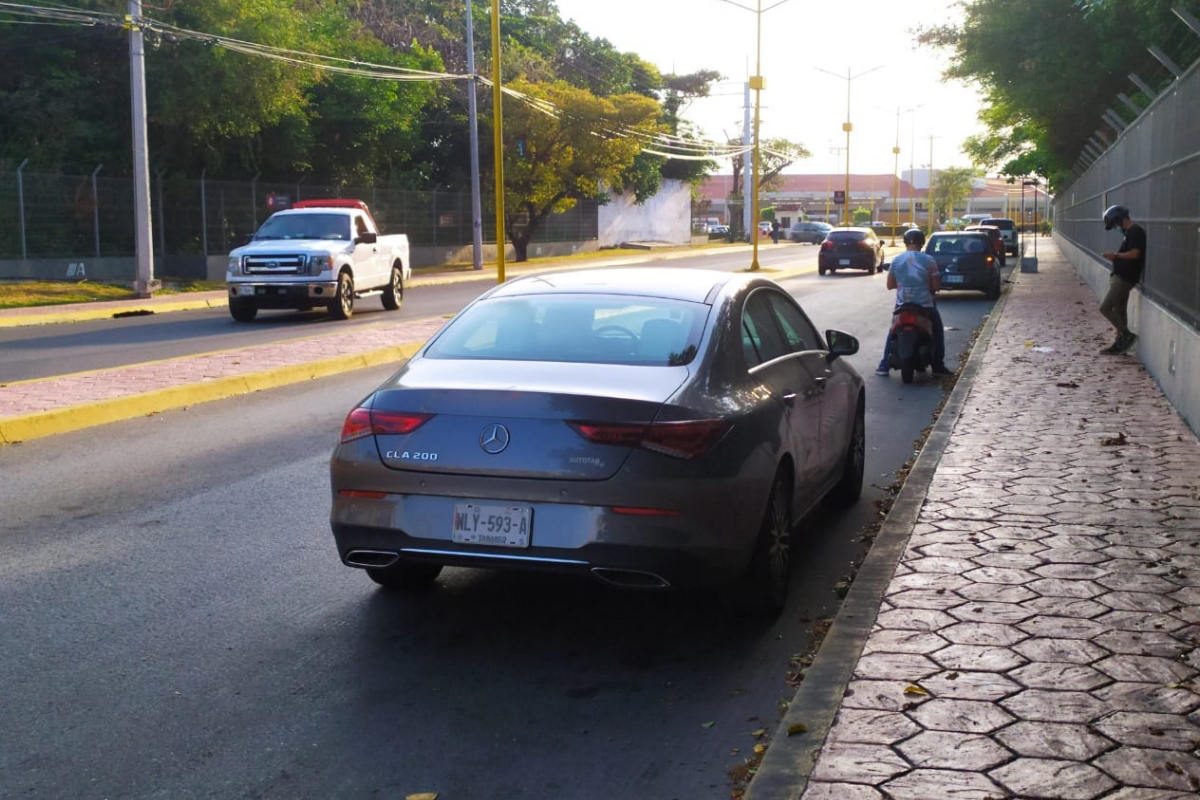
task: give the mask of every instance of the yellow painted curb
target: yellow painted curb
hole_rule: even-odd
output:
[[[10,444],[73,431],[221,399],[393,362],[399,363],[415,354],[425,342],[415,342],[388,347],[348,356],[337,356],[297,365],[157,390],[150,392],[0,420],[0,442]]]
[[[120,308],[88,308],[86,304],[53,307],[59,309],[53,312],[6,316],[0,316],[0,328],[70,323],[113,318],[117,315],[155,314],[178,311],[224,307],[228,304],[223,296],[220,301],[208,300],[196,300],[172,302],[157,301],[143,305],[132,305]]]

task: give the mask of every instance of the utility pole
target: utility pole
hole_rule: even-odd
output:
[[[129,43],[133,146],[135,231],[136,239],[136,277],[133,289],[139,298],[150,298],[161,286],[161,282],[154,279],[149,177],[147,145],[144,55],[144,42],[141,26],[141,0],[129,0],[126,26],[130,34]]]
[[[478,129],[477,118],[477,100],[476,96],[477,82],[475,71],[472,0],[466,0],[467,67],[469,76],[468,84],[469,136],[472,202],[473,263],[474,270],[483,270],[482,250],[482,223]]]
[[[496,207],[497,269],[498,284],[505,282],[505,195],[503,163],[501,65],[500,14],[499,0],[491,0],[491,17],[493,104],[493,123]]]

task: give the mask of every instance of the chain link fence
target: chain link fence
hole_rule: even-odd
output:
[[[1141,289],[1147,296],[1195,329],[1200,330],[1200,132],[1200,65],[1195,65],[1146,109],[1076,182],[1056,192],[1054,204],[1055,231],[1098,259],[1103,252],[1117,249],[1121,236],[1102,227],[1103,211],[1116,203],[1128,207],[1134,220],[1145,227],[1148,239],[1147,262]]]
[[[417,191],[379,187],[332,187],[298,182],[235,181],[152,175],[150,191],[154,250],[157,257],[222,255],[244,242],[273,211],[296,201],[339,197],[365,200],[384,233],[406,233],[413,247],[460,247],[472,245],[471,194],[459,191]],[[104,175],[101,164],[88,175],[54,175],[27,172],[14,163],[0,162],[0,260],[71,259],[135,256],[133,178]],[[598,237],[597,203],[589,200],[564,213],[551,215],[534,233],[530,243],[592,241]],[[495,216],[485,195],[482,228],[484,243],[495,244]]]

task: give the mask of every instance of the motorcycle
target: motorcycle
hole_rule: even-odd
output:
[[[889,354],[888,365],[890,369],[899,369],[904,383],[912,383],[915,372],[923,372],[932,365],[933,350],[932,321],[925,308],[917,304],[906,303],[897,307],[894,312],[888,350]]]

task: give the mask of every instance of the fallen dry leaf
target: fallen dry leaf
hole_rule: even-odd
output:
[[[916,696],[928,696],[929,692],[925,689],[917,685],[913,684],[906,687],[903,692],[905,695]]]
[[[796,723],[789,726],[787,730],[787,735],[791,736],[807,732],[808,729],[806,725],[802,723]]]
[[[407,795],[405,800],[438,800],[439,794],[435,792],[428,792],[426,793],[419,793]]]

